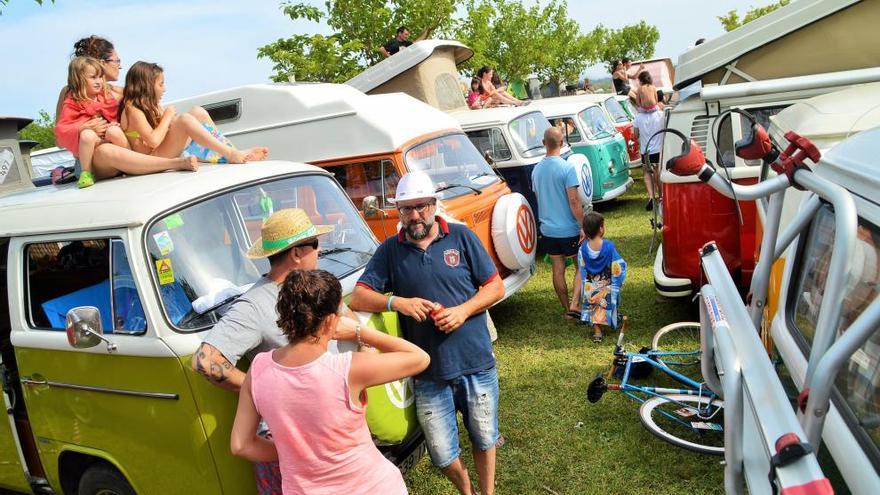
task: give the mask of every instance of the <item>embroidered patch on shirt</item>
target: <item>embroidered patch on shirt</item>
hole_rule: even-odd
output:
[[[447,265],[451,267],[455,267],[459,265],[460,259],[460,252],[456,249],[448,249],[443,252],[444,261]]]

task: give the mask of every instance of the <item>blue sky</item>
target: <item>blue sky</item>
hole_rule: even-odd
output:
[[[66,81],[66,69],[74,41],[93,33],[111,39],[120,54],[124,71],[136,60],[156,62],[165,67],[167,99],[175,99],[244,84],[268,82],[272,63],[255,58],[258,47],[295,33],[326,32],[326,27],[305,21],[293,22],[281,13],[279,0],[234,1],[230,0],[146,1],[124,0],[58,0],[53,4],[46,0],[41,7],[31,0],[11,0],[0,17],[0,44],[6,69],[0,80],[0,114],[35,118],[41,108],[53,112],[58,92]],[[660,35],[655,56],[669,56],[674,60],[699,37],[712,38],[724,33],[716,17],[732,9],[743,11],[752,5],[766,5],[772,0],[569,0],[569,13],[587,32],[599,23],[614,28],[644,20],[658,27]],[[594,78],[603,74],[601,68],[591,68],[586,75]],[[307,0],[322,7],[324,0]]]

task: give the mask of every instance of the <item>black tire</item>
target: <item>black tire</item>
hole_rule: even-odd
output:
[[[704,396],[697,396],[681,394],[671,394],[669,395],[652,397],[644,402],[639,409],[640,420],[645,428],[659,438],[673,445],[698,453],[710,455],[724,455],[724,435],[723,428],[724,420],[723,401],[719,399],[714,399]],[[704,429],[688,426],[681,422],[689,424],[697,422],[710,423],[720,426],[721,430]],[[678,412],[683,408],[698,409],[702,410],[706,415],[684,416]],[[678,421],[669,418],[666,414],[680,417]]]
[[[103,463],[99,463],[93,465],[87,469],[81,478],[78,487],[78,495],[136,495],[136,492],[125,478],[118,470],[111,466]]]
[[[700,335],[700,324],[696,322],[678,322],[663,327],[656,332],[652,339],[651,349],[656,351],[689,353],[688,355],[674,356],[657,356],[656,360],[698,382],[702,381],[702,375],[700,367],[701,346]]]

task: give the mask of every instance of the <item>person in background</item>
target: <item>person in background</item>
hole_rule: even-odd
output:
[[[278,460],[282,477],[282,490],[285,495],[387,494],[400,495],[408,493],[399,469],[381,454],[374,443],[366,422],[366,388],[398,380],[423,371],[430,362],[429,355],[412,343],[359,325],[352,329],[340,324],[341,285],[334,275],[322,270],[298,270],[288,273],[281,287],[277,304],[278,324],[288,343],[280,348],[260,353],[255,357],[242,385],[230,443],[231,453],[255,462],[269,462]],[[329,353],[328,346],[330,339],[356,341],[359,345],[374,347],[382,353],[362,352]],[[255,434],[262,417],[274,435],[272,441]]]
[[[631,94],[631,86],[629,81],[637,78],[638,73],[644,70],[644,65],[640,64],[639,68],[633,74],[631,71],[631,61],[627,58],[623,58],[622,60],[618,60],[613,63],[612,78],[616,94],[627,96]]]
[[[220,134],[208,113],[202,107],[193,107],[188,113],[177,116],[174,106],[161,107],[161,100],[165,91],[163,70],[158,64],[138,61],[128,71],[122,100],[119,104],[121,124],[133,150],[145,154],[165,157],[194,156],[199,160],[214,163],[242,163],[267,159],[268,147],[254,147],[244,150],[238,150]]]
[[[429,176],[417,170],[403,176],[397,186],[395,200],[402,226],[398,235],[387,238],[371,258],[352,295],[351,308],[367,312],[398,311],[405,338],[419,346],[431,356],[430,367],[413,378],[417,416],[426,438],[426,445],[433,462],[463,495],[474,494],[467,469],[461,460],[456,411],[461,411],[464,426],[468,431],[482,495],[494,495],[496,445],[500,439],[498,424],[499,389],[495,358],[487,326],[487,309],[504,296],[504,285],[490,257],[474,232],[464,225],[446,222],[437,212],[438,194]]]
[[[576,255],[579,244],[584,236],[581,226],[583,215],[583,208],[577,190],[579,183],[574,166],[559,156],[564,139],[562,132],[558,127],[551,127],[545,131],[543,140],[546,150],[546,155],[533,169],[531,178],[533,190],[536,196],[538,204],[541,250],[549,255],[551,260],[553,286],[563,311],[563,318],[570,320],[580,319],[580,308],[577,303],[579,299],[580,277],[577,269],[574,276],[572,296],[569,300],[567,283],[565,277],[566,259]]]
[[[380,47],[379,50],[383,57],[387,58],[399,52],[400,49],[411,46],[413,42],[409,41],[410,32],[406,26],[401,26],[397,29],[395,37],[390,40]],[[432,26],[425,30],[415,41],[417,42],[426,39],[436,26]]]
[[[82,56],[74,58],[70,63],[68,70],[68,84],[66,88],[66,95],[54,129],[55,138],[58,145],[67,149],[80,161],[81,169],[78,181],[78,188],[92,187],[95,180],[92,167],[92,159],[95,149],[101,144],[107,142],[127,148],[128,143],[117,121],[117,102],[103,77],[103,68],[100,62],[94,58]],[[103,119],[98,126],[88,124],[97,115]],[[112,176],[117,174],[102,170],[100,176]]]
[[[591,84],[589,79],[585,77],[583,84],[582,89],[584,92],[589,94],[593,94],[595,91]]]
[[[605,238],[605,225],[604,218],[600,213],[592,211],[584,215],[582,226],[586,238],[578,250],[578,268],[583,283],[581,321],[593,327],[593,342],[600,343],[604,336],[603,328],[619,329],[621,321],[618,312],[620,304],[620,289],[626,277],[627,269],[626,263],[617,251],[613,242]]]
[[[636,107],[639,112],[650,112],[659,109],[658,102],[658,89],[653,85],[653,81],[652,77],[648,71],[643,71],[638,74],[639,87],[635,91],[635,99]]]
[[[516,106],[523,106],[529,104],[529,102],[520,100],[505,93],[498,90],[492,81],[495,73],[494,69],[488,66],[483,66],[478,70],[477,77],[480,81],[480,97],[482,108],[490,107],[505,104]]]
[[[645,169],[644,179],[646,188],[649,198],[644,208],[650,212],[655,206],[655,193],[659,193],[659,165],[662,142],[661,136],[655,136],[655,133],[664,128],[665,120],[663,112],[657,106],[654,110],[647,112],[640,109],[635,114],[633,127],[635,138],[639,140],[642,158]]]
[[[469,109],[475,110],[483,108],[481,105],[480,92],[479,93],[480,85],[480,80],[476,77],[472,77],[470,84],[470,88],[467,95],[466,102]]]

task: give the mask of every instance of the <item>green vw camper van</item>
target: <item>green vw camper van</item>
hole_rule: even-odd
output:
[[[561,129],[573,152],[585,155],[590,163],[593,189],[590,193],[594,203],[608,201],[624,194],[634,184],[629,171],[629,161],[625,140],[609,119],[606,113],[598,104],[578,96],[534,100],[532,106],[540,109],[550,122]]]

